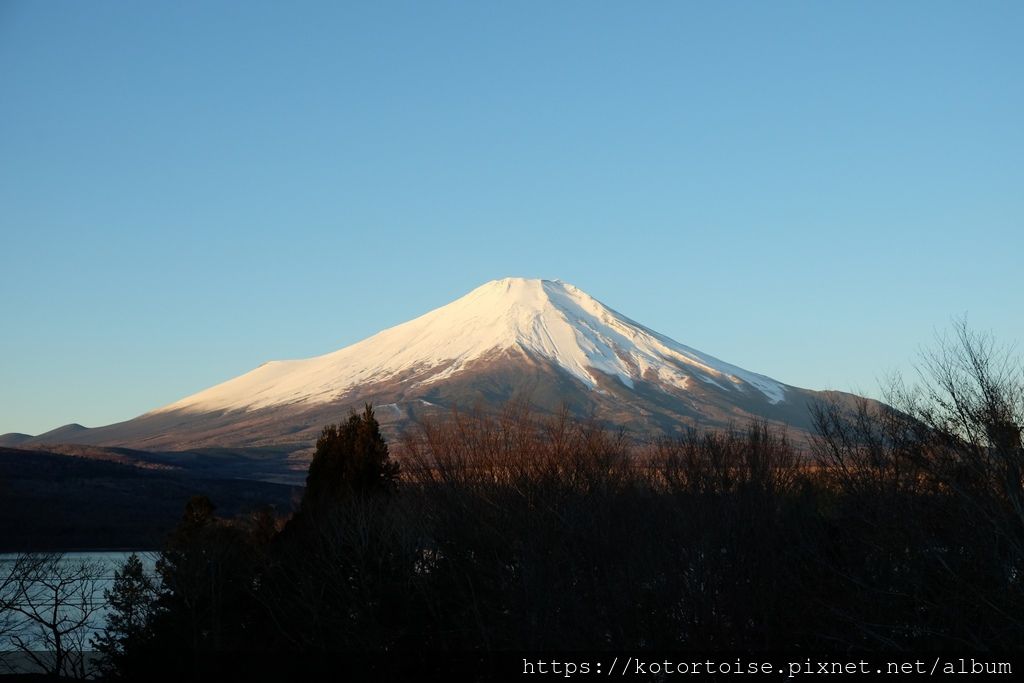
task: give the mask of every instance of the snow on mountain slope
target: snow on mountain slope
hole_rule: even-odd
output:
[[[335,352],[309,359],[269,362],[241,376],[154,411],[151,415],[170,411],[203,412],[219,410],[252,410],[276,406],[328,403],[365,384],[386,381],[425,385],[453,376],[477,360],[509,349],[549,360],[594,391],[600,391],[594,371],[616,377],[630,389],[638,379],[652,380],[685,390],[694,379],[738,392],[759,392],[772,404],[785,400],[786,387],[776,381],[723,362],[652,331],[610,309],[576,287],[557,280],[507,278],[486,283],[452,303]]]

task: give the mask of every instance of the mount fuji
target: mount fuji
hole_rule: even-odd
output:
[[[573,414],[591,417],[639,435],[670,435],[691,426],[723,427],[756,418],[804,432],[810,427],[809,406],[835,392],[816,392],[794,387],[725,362],[677,342],[618,313],[576,287],[557,280],[507,278],[486,283],[453,302],[338,351],[305,360],[270,361],[245,374],[125,422],[91,429],[72,424],[35,437],[13,433],[0,438],[0,445],[70,443],[150,449],[179,450],[214,447],[244,448],[278,446],[309,447],[324,424],[342,419],[350,409],[371,401],[385,430],[393,435],[424,417],[446,414],[456,407],[490,410],[513,398],[528,400],[539,414],[566,408]]]

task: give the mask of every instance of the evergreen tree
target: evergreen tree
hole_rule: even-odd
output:
[[[148,576],[138,555],[133,552],[116,572],[112,587],[104,591],[104,597],[109,606],[105,630],[92,638],[92,646],[102,655],[104,668],[110,673],[125,672],[125,658],[147,639],[156,597],[156,589],[152,578]]]
[[[382,436],[371,405],[367,404],[363,413],[358,416],[354,411],[345,423],[325,427],[316,443],[316,449],[307,478],[303,507],[320,506],[330,501],[343,499],[355,495],[368,495],[390,492],[396,483],[400,465],[390,459],[387,444]]]

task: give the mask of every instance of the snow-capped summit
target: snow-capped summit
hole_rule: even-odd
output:
[[[611,309],[573,285],[556,280],[507,278],[488,282],[451,303],[337,351],[311,359],[268,362],[246,374],[162,408],[156,412],[255,409],[292,404],[331,403],[364,384],[398,380],[415,387],[442,381],[471,367],[473,363],[505,351],[519,351],[537,359],[547,359],[588,388],[598,389],[598,372],[617,379],[629,389],[645,378],[684,390],[696,380],[739,392],[758,391],[774,404],[785,397],[783,384],[728,364],[657,334]]]

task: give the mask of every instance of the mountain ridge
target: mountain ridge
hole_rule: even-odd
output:
[[[76,443],[143,448],[184,449],[215,446],[250,447],[289,444],[309,446],[322,426],[367,401],[376,404],[383,425],[393,436],[424,418],[441,415],[458,406],[492,409],[513,398],[528,400],[543,414],[567,405],[575,414],[591,416],[642,434],[671,434],[690,427],[722,427],[751,419],[761,419],[806,432],[811,428],[808,407],[824,399],[825,394],[795,387],[734,365],[680,343],[629,318],[572,285],[558,280],[507,278],[490,281],[450,303],[343,348],[313,358],[267,362],[242,375],[120,423],[90,429],[72,424],[36,437],[10,436],[21,446],[69,439]]]

